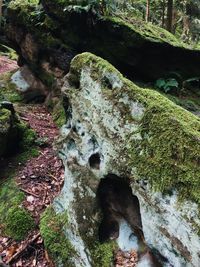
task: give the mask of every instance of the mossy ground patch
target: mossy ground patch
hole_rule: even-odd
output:
[[[43,237],[45,246],[48,251],[54,262],[58,264],[60,261],[67,266],[72,267],[74,266],[72,262],[70,262],[70,257],[75,253],[73,247],[65,235],[63,231],[63,227],[67,227],[66,226],[68,222],[67,214],[65,213],[60,214],[56,214],[52,207],[48,207],[41,217],[40,227],[40,231],[42,236]]]

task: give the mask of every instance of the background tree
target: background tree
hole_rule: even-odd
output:
[[[145,19],[147,23],[149,21],[150,9],[150,0],[147,0],[146,5],[146,16]]]
[[[167,5],[167,16],[166,25],[166,29],[171,32],[172,32],[173,28],[173,0],[168,0]]]

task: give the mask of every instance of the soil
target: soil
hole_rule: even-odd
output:
[[[36,104],[32,105],[28,105],[22,105],[14,106],[21,119],[25,121],[37,134],[37,139],[40,144],[39,155],[38,157],[32,158],[23,165],[16,166],[16,165],[13,161],[13,157],[8,159],[1,164],[1,167],[7,165],[6,167],[12,170],[17,168],[17,170],[14,178],[21,191],[25,193],[26,197],[22,205],[32,214],[37,226],[39,223],[41,214],[44,212],[45,208],[49,206],[53,201],[53,200],[59,193],[62,187],[64,179],[64,169],[62,163],[53,147],[54,141],[60,132],[54,123],[51,115],[45,106],[41,104]],[[31,267],[37,266],[38,267],[53,267],[54,265],[44,247],[43,241],[39,231],[39,227],[35,227],[37,228],[31,232],[26,239],[20,242],[17,242],[8,237],[0,236],[0,266]],[[14,70],[18,67],[15,61],[12,61],[5,57],[0,57],[0,73]]]

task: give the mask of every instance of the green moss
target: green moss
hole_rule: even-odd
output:
[[[11,112],[9,110],[2,108],[0,110],[0,128],[2,131],[4,127],[5,128],[7,129],[10,124],[11,118]]]
[[[32,217],[30,215],[21,205],[25,197],[24,193],[22,193],[16,185],[13,179],[9,178],[7,181],[3,180],[1,185],[0,186],[0,223],[2,226],[0,232],[2,235],[6,235],[17,240],[21,240],[25,238],[27,236],[28,232],[34,228],[34,221]]]
[[[9,208],[5,221],[6,227],[5,234],[15,239],[16,240],[23,240],[32,229],[34,229],[35,225],[34,221],[30,214],[24,209],[19,207]]]
[[[100,77],[96,71],[97,69],[102,73],[106,71],[108,73],[115,73],[122,81],[123,79],[123,77],[121,73],[114,68],[116,67],[113,66],[105,60],[92,54],[87,52],[86,52],[79,55],[75,56],[71,63],[70,68],[70,74],[73,75],[77,75],[79,79],[80,77],[81,71],[84,65],[85,66],[94,66],[95,69],[93,73],[92,74],[94,80],[99,79],[100,79]],[[75,80],[75,76],[73,79]],[[76,82],[77,84],[77,79]]]
[[[21,151],[25,151],[30,149],[33,146],[37,136],[35,131],[27,126],[25,123],[18,123],[18,129],[20,132],[20,134],[22,137],[21,141],[19,145]]]
[[[9,110],[0,108],[0,149],[0,156],[1,156],[7,153],[8,150],[9,134],[11,126],[11,112]]]
[[[89,53],[84,53],[75,57],[71,64],[71,72],[79,77],[82,69],[87,66],[90,66],[92,72],[101,79],[104,77],[105,72],[115,72],[123,83],[122,89],[112,91],[108,90],[104,91],[105,97],[107,97],[112,101],[118,100],[125,95],[129,96],[130,100],[140,104],[144,109],[144,113],[139,120],[129,111],[124,110],[126,119],[131,123],[138,125],[137,130],[132,132],[127,138],[129,140],[127,145],[128,149],[129,165],[136,170],[135,175],[139,179],[147,179],[154,189],[163,192],[170,190],[177,190],[179,197],[185,200],[192,200],[200,205],[200,189],[199,185],[200,169],[200,158],[199,154],[200,148],[200,119],[194,115],[173,103],[165,97],[155,91],[148,89],[142,89],[123,77],[114,67],[104,60]]]
[[[11,82],[11,77],[13,74],[13,72],[8,72],[10,73],[5,73],[0,75],[1,90],[0,95],[0,101],[2,100],[6,100],[11,102],[14,103],[21,102],[23,100],[22,96],[16,88],[16,85]]]
[[[27,8],[27,6],[34,6],[38,4],[40,2],[37,0],[12,0],[9,4],[9,8],[13,9],[17,9],[19,7],[23,8]]]
[[[184,108],[189,111],[194,112],[200,112],[200,101],[198,97],[196,97],[194,98],[189,96],[182,98],[170,95],[167,95],[165,96],[176,104]]]
[[[116,17],[107,17],[105,19],[115,23],[115,24],[121,26],[119,27],[124,27],[125,32],[127,32],[127,35],[129,30],[129,35],[134,33],[139,34],[141,41],[143,36],[144,40],[149,40],[155,42],[168,43],[174,46],[182,47],[186,47],[186,44],[185,44],[179,40],[172,34],[166,30],[151,23],[147,23],[143,21],[137,20],[139,19],[129,18],[123,17],[123,19]]]
[[[28,129],[27,126],[19,124],[22,137],[22,139],[19,153],[10,159],[12,164],[1,168],[0,177],[0,225],[2,226],[0,232],[3,235],[7,235],[12,238],[16,240],[21,240],[25,238],[29,231],[34,228],[34,221],[30,214],[22,207],[22,203],[25,197],[25,196],[16,185],[14,181],[14,178],[19,166],[24,163],[29,159],[40,154],[38,150],[32,143],[34,134],[32,130]],[[26,137],[26,132],[28,134]]]
[[[200,120],[188,112],[177,106],[157,93],[147,89],[140,90],[132,86],[132,97],[136,99],[145,106],[146,110],[140,124],[139,131],[142,138],[141,140],[133,140],[130,145],[131,164],[134,164],[137,168],[138,176],[147,178],[155,189],[163,192],[170,189],[175,189],[179,192],[179,196],[184,199],[190,199],[200,204],[199,190],[199,183],[200,171],[199,160],[200,138]]]
[[[64,108],[62,104],[62,101],[60,101],[54,106],[53,111],[53,119],[58,127],[60,128],[62,126],[66,123],[66,116]]]
[[[0,44],[0,55],[9,57],[11,60],[16,60],[18,59],[18,55],[17,55],[16,51],[11,48],[6,46],[2,44]]]
[[[24,151],[18,154],[17,157],[17,161],[21,164],[23,164],[28,160],[34,157],[38,157],[40,154],[40,153],[37,147],[30,147],[28,151]]]
[[[94,266],[97,267],[109,267],[112,265],[114,258],[114,254],[113,256],[114,251],[116,248],[116,244],[115,242],[111,242],[100,244],[99,242],[95,242],[95,243],[91,251],[91,255],[94,262]]]
[[[38,72],[38,75],[40,79],[41,79],[43,83],[47,85],[48,87],[52,87],[53,83],[54,85],[55,79],[55,78],[53,74],[48,73],[43,70],[40,70],[40,72]]]
[[[73,248],[71,244],[64,234],[63,229],[67,225],[68,221],[66,213],[58,214],[56,214],[52,207],[48,207],[42,216],[40,224],[40,231],[42,236],[44,240],[45,247],[56,264],[58,264],[60,261],[66,266],[72,267],[73,265],[70,260],[71,256],[75,253]]]

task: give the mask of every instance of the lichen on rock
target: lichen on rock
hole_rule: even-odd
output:
[[[95,243],[98,238],[97,233],[99,217],[99,213],[95,195],[99,179],[111,172],[123,177],[128,176],[131,181],[133,191],[140,201],[144,235],[150,247],[157,250],[168,259],[169,263],[179,267],[186,263],[190,266],[196,266],[199,261],[198,252],[200,241],[197,233],[200,226],[199,214],[198,179],[200,173],[197,153],[199,145],[199,135],[200,123],[199,118],[177,106],[160,94],[149,89],[142,89],[123,77],[121,73],[106,61],[89,53],[84,53],[75,57],[72,61],[70,71],[67,75],[62,89],[64,97],[67,119],[67,123],[61,128],[60,145],[60,153],[66,169],[65,177],[65,184],[60,195],[54,202],[54,206],[57,212],[67,211],[69,216],[69,226],[64,233],[73,245],[80,260],[74,262],[76,266],[96,266],[94,248],[90,245]],[[150,218],[154,218],[152,228],[148,227]],[[105,259],[112,258],[105,253]],[[188,212],[188,205],[193,208]],[[185,231],[181,236],[180,231]]]

